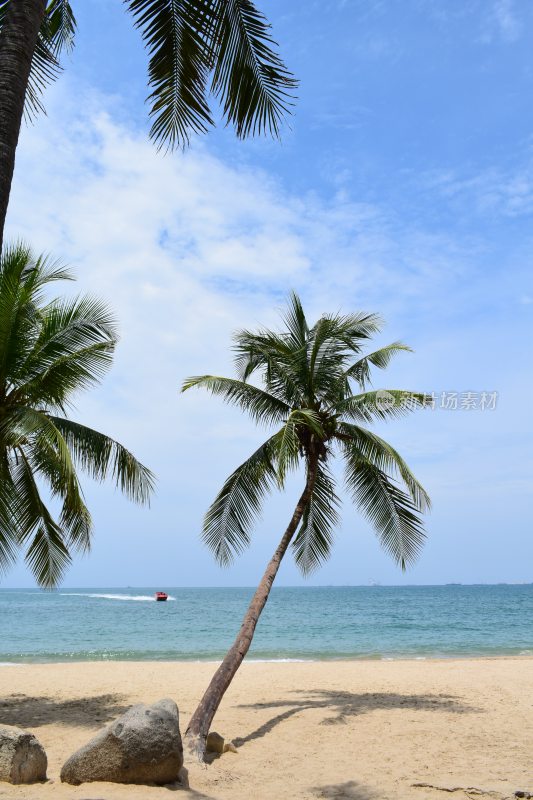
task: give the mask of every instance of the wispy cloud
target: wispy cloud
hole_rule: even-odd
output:
[[[493,0],[492,4],[489,8],[482,36],[482,41],[488,43],[493,41],[499,39],[507,43],[513,43],[520,37],[522,30],[522,26],[518,17],[513,0]]]
[[[525,217],[533,214],[533,160],[530,154],[525,154],[522,164],[512,167],[488,167],[477,170],[447,171],[435,171],[425,176],[423,180],[430,186],[439,191],[444,197],[469,207],[470,211],[482,215],[492,215],[498,217]]]

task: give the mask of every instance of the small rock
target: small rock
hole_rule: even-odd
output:
[[[0,726],[0,781],[6,781],[13,784],[25,784],[46,781],[47,757],[43,747],[32,733],[13,726]]]
[[[221,735],[216,732],[210,732],[207,737],[206,744],[206,751],[211,752],[223,754],[224,750],[224,739]]]
[[[222,736],[216,732],[210,732],[207,737],[206,744],[206,750],[210,752],[222,754],[226,752],[230,752],[237,753],[238,751],[233,742],[226,742]]]
[[[61,781],[77,786],[82,782],[103,781],[119,783],[140,784],[154,783],[160,785],[177,782],[183,762],[183,751],[179,725],[179,713],[176,703],[169,699],[163,699],[152,705],[136,705],[99,733],[65,762],[61,771]]]

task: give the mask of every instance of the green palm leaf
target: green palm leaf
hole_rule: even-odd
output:
[[[148,503],[155,484],[154,474],[139,462],[130,451],[112,438],[74,421],[50,415],[50,419],[61,434],[69,449],[73,461],[96,481],[113,480],[118,488],[131,499],[139,503]]]
[[[276,423],[283,421],[290,412],[290,406],[272,395],[250,384],[233,379],[209,375],[188,377],[183,383],[181,390],[183,392],[194,387],[204,387],[214,395],[221,396],[227,402],[240,407],[248,412],[254,420],[259,422]]]
[[[32,61],[25,101],[25,116],[29,120],[44,110],[41,97],[46,87],[54,81],[62,72],[60,57],[64,51],[70,52],[74,45],[74,38],[76,27],[76,22],[72,9],[68,0],[52,0],[47,7],[45,16],[42,23]]]
[[[89,388],[100,380],[110,367],[117,338],[115,322],[106,305],[90,296],[68,301],[53,302],[45,308],[39,334],[21,363],[13,364],[11,369],[16,395],[26,397],[30,402],[40,398],[52,406],[63,408],[67,396],[75,392]]]
[[[279,434],[276,434],[255,451],[251,456],[230,475],[205,515],[203,526],[203,541],[213,553],[217,561],[224,566],[229,564],[235,556],[242,552],[249,543],[249,528],[260,513],[262,499],[277,482],[277,474],[273,464],[278,448]]]
[[[222,100],[224,117],[235,126],[237,135],[241,138],[251,135],[267,133],[279,138],[281,121],[289,111],[293,99],[291,93],[297,84],[273,48],[275,44],[269,34],[269,27],[264,17],[249,0],[219,0],[215,4],[215,14],[216,26],[210,43],[214,68],[212,80],[212,92]]]
[[[427,493],[412,473],[409,468],[398,452],[388,443],[376,434],[364,428],[347,423],[341,422],[338,427],[337,438],[353,447],[361,456],[379,469],[388,473],[392,472],[398,475],[405,485],[417,509],[423,512],[431,509],[431,502]]]
[[[370,462],[362,458],[358,450],[348,445],[343,446],[346,468],[346,483],[353,496],[353,500],[374,526],[383,547],[390,554],[403,570],[418,557],[425,540],[425,534],[422,521],[419,515],[419,509],[409,496],[383,471]]]
[[[13,511],[17,502],[17,495],[10,469],[9,461],[5,452],[0,452],[0,574],[5,573],[16,560],[19,547],[19,542],[17,534],[17,529],[13,521]]]
[[[150,114],[153,120],[150,136],[159,147],[167,146],[171,148],[188,144],[191,134],[206,132],[213,123],[206,99],[206,84],[209,67],[209,55],[208,44],[214,24],[213,3],[209,0],[126,0],[126,4],[134,19],[135,26],[139,28],[150,56],[149,69],[149,85],[152,90],[148,100],[151,105]]]
[[[340,501],[335,492],[334,480],[326,464],[319,464],[313,494],[303,516],[301,525],[292,544],[295,561],[305,577],[316,569],[329,557],[333,541],[333,533],[339,522],[339,513]]]
[[[350,396],[341,399],[334,407],[335,412],[338,417],[343,416],[357,421],[370,422],[377,420],[386,421],[393,418],[401,418],[416,410],[430,405],[432,397],[423,393],[410,392],[405,390],[383,389]]]
[[[324,315],[313,328],[310,337],[309,368],[311,393],[330,403],[337,398],[339,381],[343,379],[343,374],[347,363],[354,353],[360,353],[363,342],[380,329],[382,321],[376,314],[360,314],[347,316],[335,315]]]
[[[307,344],[299,342],[297,334],[280,335],[270,332],[264,332],[253,334],[247,331],[240,331],[235,336],[235,367],[240,378],[245,381],[255,372],[260,372],[266,388],[269,392],[292,407],[301,405],[305,398],[302,394],[302,388],[307,385],[309,367],[307,357]]]
[[[385,369],[388,365],[393,356],[400,352],[413,352],[411,348],[400,342],[394,342],[389,345],[382,348],[367,355],[350,366],[345,373],[345,378],[355,380],[363,391],[370,380],[371,374],[370,370],[371,366],[376,366],[381,369]]]
[[[15,519],[19,527],[17,532],[21,545],[29,545],[24,559],[33,573],[38,584],[46,588],[52,588],[58,584],[71,561],[61,528],[54,520],[42,500],[31,468],[23,452],[18,450],[18,463],[14,469],[18,500]]]
[[[84,502],[76,473],[72,470],[69,474],[65,472],[61,459],[55,448],[43,439],[33,441],[25,451],[33,473],[42,478],[49,484],[52,497],[58,497],[62,502],[58,525],[62,532],[66,546],[86,554],[91,548],[92,522],[90,514]]]

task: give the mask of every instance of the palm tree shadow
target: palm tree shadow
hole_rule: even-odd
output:
[[[23,694],[13,694],[0,699],[0,723],[25,728],[33,728],[54,723],[60,723],[71,726],[91,728],[109,722],[127,710],[131,704],[123,704],[124,696],[117,694],[105,694],[93,697],[61,701],[45,696],[27,696]]]
[[[293,694],[306,695],[307,697],[244,705],[238,708],[258,709],[281,708],[287,709],[270,719],[248,735],[233,740],[236,747],[241,747],[249,742],[263,737],[272,731],[276,726],[300,712],[315,709],[323,709],[327,713],[319,724],[326,725],[347,724],[347,719],[377,710],[405,708],[453,713],[480,713],[479,709],[464,704],[455,696],[440,694],[408,695],[389,692],[356,694],[349,692],[340,692],[320,690],[312,692],[297,689]]]
[[[323,786],[312,787],[311,791],[315,794],[317,798],[327,798],[331,800],[382,800],[382,795],[378,795],[375,791],[354,781],[348,781],[343,783],[323,785]]]

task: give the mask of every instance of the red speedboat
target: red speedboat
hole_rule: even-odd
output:
[[[168,594],[164,592],[160,591],[155,593],[155,600],[158,601],[167,601],[168,597]]]

